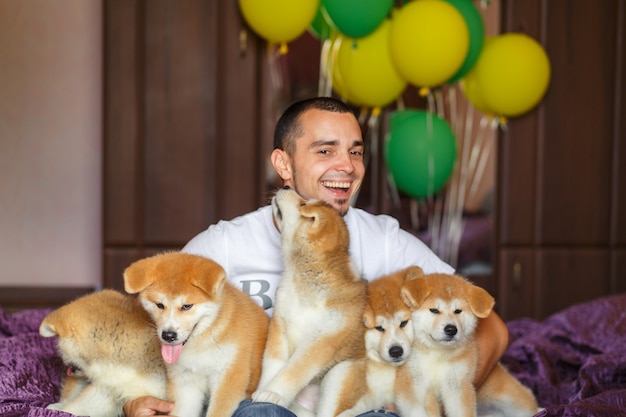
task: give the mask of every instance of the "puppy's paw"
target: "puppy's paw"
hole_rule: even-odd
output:
[[[288,405],[282,396],[272,391],[266,390],[260,390],[252,393],[252,400],[256,402],[267,402],[276,404],[285,407]]]

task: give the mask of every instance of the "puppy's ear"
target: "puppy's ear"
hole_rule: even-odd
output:
[[[425,300],[428,296],[430,292],[428,278],[423,277],[419,279],[412,280],[404,284],[401,290],[401,295],[403,300],[407,306],[412,310],[417,309]]]
[[[57,328],[56,330],[58,312],[54,311],[46,316],[40,325],[39,330],[39,334],[44,337],[53,337],[58,335]]]
[[[363,316],[363,321],[364,325],[368,328],[374,328],[375,326],[375,319],[373,311],[370,305],[366,303],[366,305]]]
[[[492,310],[495,303],[495,300],[487,291],[480,287],[473,284],[470,289],[469,287],[468,294],[469,304],[472,311],[476,316],[480,318],[484,318],[488,316]]]
[[[147,268],[152,258],[147,258],[136,261],[126,268],[123,274],[125,291],[130,294],[134,294],[142,291],[154,282],[154,280],[148,272]]]
[[[226,274],[223,268],[218,263],[206,258],[198,259],[198,262],[202,264],[194,268],[193,275],[194,274],[190,281],[192,285],[200,289],[209,295],[219,295],[221,292],[226,280]]]
[[[412,267],[408,267],[405,271],[405,282],[407,282],[417,278],[422,277],[425,275],[422,269],[418,266],[410,266]]]

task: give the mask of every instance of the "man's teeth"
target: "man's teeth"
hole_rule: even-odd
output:
[[[325,181],[321,183],[323,186],[331,188],[342,188],[346,189],[350,187],[350,183],[348,182],[337,182]]]

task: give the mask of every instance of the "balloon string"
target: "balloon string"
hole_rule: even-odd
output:
[[[331,45],[331,41],[327,39],[322,42],[320,53],[319,82],[318,80],[318,95],[329,97],[332,87],[332,80],[331,73],[329,70],[329,57]]]
[[[371,194],[370,198],[374,206],[378,203],[379,197],[378,188],[376,180],[379,176],[379,136],[380,120],[379,116],[380,112],[380,108],[374,108],[368,121],[368,133],[370,145],[369,159],[370,169],[369,167],[371,182],[370,186]]]

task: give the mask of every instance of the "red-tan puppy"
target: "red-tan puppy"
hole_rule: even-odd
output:
[[[253,395],[253,401],[271,402],[286,407],[297,407],[293,402],[300,391],[313,383],[319,383],[332,367],[345,360],[365,358],[363,315],[366,293],[366,282],[357,274],[350,258],[348,230],[342,217],[328,204],[319,200],[304,200],[292,190],[282,189],[277,192],[272,201],[275,219],[281,233],[284,264],[284,274],[277,291],[274,311],[270,324],[267,345],[264,357],[262,378],[258,389]],[[351,406],[355,400],[351,398],[341,398],[333,415]],[[361,395],[356,388],[351,395],[357,398]],[[304,415],[302,409],[296,414]]]
[[[166,397],[166,372],[160,353],[160,344],[156,336],[149,316],[134,297],[111,290],[103,290],[79,298],[49,313],[42,322],[38,331],[45,337],[57,337],[58,349],[67,369],[59,402],[49,405],[48,408],[82,416],[102,417],[123,416],[123,406],[126,402],[142,396]]]
[[[368,283],[367,300],[363,320],[365,331],[366,358],[362,361],[345,362],[333,368],[325,379],[322,387],[318,417],[331,417],[336,393],[348,392],[365,383],[365,392],[351,408],[342,412],[338,417],[353,417],[371,410],[379,409],[395,404],[396,394],[395,386],[396,374],[400,366],[404,364],[410,354],[414,337],[413,328],[410,322],[411,312],[401,297],[401,290],[404,284],[410,280],[423,275],[421,268],[414,266],[377,279]],[[365,379],[356,380],[361,374],[354,369],[364,367]]]
[[[494,298],[483,289],[456,275],[438,274],[429,274],[406,283],[401,292],[407,305],[412,311],[411,318],[415,336],[412,355],[398,374],[397,386],[402,387],[412,386],[412,392],[403,391],[396,402],[400,415],[423,417],[447,416],[464,417],[475,417],[479,409],[481,415],[516,417],[531,417],[539,410],[532,392],[511,375],[499,364],[493,369],[477,393],[473,383],[477,367],[478,354],[475,332],[479,320],[488,316],[494,305]]]
[[[171,252],[136,261],[124,271],[125,290],[132,294],[138,293],[141,304],[153,319],[160,342],[163,360],[167,363],[168,387],[168,399],[175,403],[172,415],[187,417],[199,416],[208,403],[207,417],[232,416],[240,401],[251,396],[258,384],[269,319],[264,310],[245,294],[227,282],[223,268],[213,261],[200,256]]]

